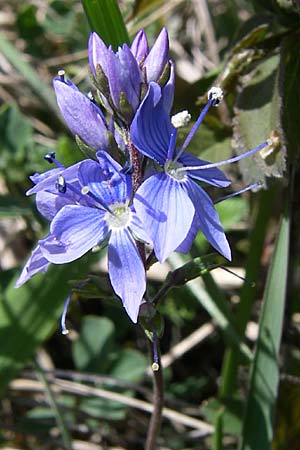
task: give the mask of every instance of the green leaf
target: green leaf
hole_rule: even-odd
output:
[[[80,337],[75,341],[73,341],[72,350],[75,365],[80,370],[99,373],[105,373],[110,362],[110,356],[114,335],[114,324],[108,318],[101,318],[94,316],[85,316],[82,322]]]
[[[288,215],[283,215],[280,226],[277,240],[264,294],[263,307],[259,330],[259,334],[251,374],[250,389],[248,395],[244,420],[240,450],[246,450],[269,449],[273,435],[273,415],[276,402],[279,377],[278,357],[282,331],[287,282],[290,223]]]
[[[244,86],[240,94],[237,99],[237,103],[235,108],[234,129],[234,135],[235,145],[238,155],[255,147],[266,140],[270,136],[271,132],[281,133],[279,108],[280,104],[278,67],[279,63],[279,55],[275,54],[261,62],[257,65],[249,81],[249,73],[244,79]],[[247,157],[239,162],[240,167],[245,183],[248,184],[259,181],[265,185],[267,177],[282,177],[285,169],[285,156],[286,150],[284,146],[279,145],[271,151],[269,155],[263,151],[257,153],[251,157]]]
[[[128,34],[117,3],[115,0],[82,0],[83,7],[89,22],[92,30],[97,32],[99,35],[107,45],[111,45],[116,50],[118,46],[122,45],[124,43],[129,43],[129,39]]]
[[[146,357],[142,354],[136,350],[130,349],[125,349],[119,353],[117,358],[110,371],[110,375],[120,379],[134,383],[139,382],[144,375],[148,365],[148,361]]]
[[[292,162],[299,161],[300,153],[300,130],[299,123],[297,119],[299,112],[300,84],[299,82],[300,76],[300,63],[299,40],[299,35],[297,34],[285,38],[282,43],[282,51],[281,55],[280,68],[282,92],[281,116],[284,140],[287,147],[289,156]]]
[[[68,282],[69,279],[78,276],[79,270],[86,271],[86,259],[84,266],[82,262],[65,265],[50,267],[46,275],[40,274],[35,275],[30,281],[18,289],[14,288],[15,280],[12,280],[5,291],[0,293],[0,340],[1,344],[0,353],[0,392],[3,391],[9,382],[32,356],[37,348],[58,326],[58,321],[62,311],[63,305],[70,289]],[[2,277],[5,277],[5,273],[1,273],[0,281],[2,285]]]

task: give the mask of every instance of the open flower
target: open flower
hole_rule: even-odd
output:
[[[117,111],[130,118],[139,106],[141,100],[142,90],[142,86],[146,86],[152,81],[161,81],[164,86],[173,74],[173,65],[169,60],[169,47],[167,30],[163,28],[149,52],[148,48],[148,44],[146,36],[143,30],[139,31],[132,43],[131,47],[124,43],[115,53],[110,46],[108,48],[96,32],[91,33],[88,47],[90,67],[95,79],[98,80],[97,85],[103,95]]]
[[[121,173],[121,166],[117,163],[105,152],[97,152],[98,161],[88,160],[82,161],[78,166],[76,185],[69,182],[65,177],[72,168],[60,171],[57,179],[63,188],[57,191],[56,195],[63,198],[65,194],[70,196],[68,202],[57,211],[54,206],[49,235],[39,242],[30,259],[25,266],[28,274],[32,275],[39,270],[45,271],[48,263],[61,264],[70,262],[79,258],[108,237],[108,266],[109,276],[115,293],[121,298],[125,308],[132,321],[136,322],[146,286],[144,265],[137,248],[135,240],[150,241],[131,203],[132,189],[130,177]],[[41,182],[48,191],[53,177],[49,176],[34,187],[30,192],[42,192]],[[28,280],[21,274],[17,286]],[[43,195],[50,194],[43,191]]]
[[[214,167],[202,169],[208,163],[188,154],[184,150],[191,138],[190,134],[181,149],[176,148],[176,138],[177,130],[172,124],[169,116],[164,106],[164,100],[161,88],[157,83],[150,83],[149,90],[137,112],[131,126],[131,137],[134,144],[144,155],[154,160],[163,170],[147,178],[138,189],[134,199],[134,205],[143,222],[146,229],[153,241],[154,250],[158,260],[162,262],[175,250],[187,252],[190,248],[198,230],[201,229],[204,234],[213,247],[230,260],[231,256],[230,248],[212,201],[197,181],[205,182],[214,186],[223,187],[227,186],[231,183],[220,170]]]

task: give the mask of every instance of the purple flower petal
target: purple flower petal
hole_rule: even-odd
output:
[[[67,183],[74,184],[77,180],[78,174],[78,170],[83,161],[80,162],[72,165],[67,168],[61,168],[53,169],[41,175],[48,175],[46,176],[41,176],[40,181],[32,188],[27,191],[25,195],[29,195],[45,190],[55,193],[57,192],[56,185],[57,176],[62,175]],[[35,174],[34,179],[36,180],[38,179]]]
[[[130,47],[130,49],[133,55],[137,61],[138,63],[144,59],[148,53],[148,44],[146,35],[144,31],[145,30],[140,30],[135,37]]]
[[[189,231],[186,237],[182,243],[176,248],[176,252],[183,253],[185,254],[189,252],[191,248],[195,238],[199,230],[199,227],[197,215],[195,214]]]
[[[71,87],[70,84],[63,81],[56,77],[53,81],[53,85],[55,90],[57,101],[60,111],[65,121],[73,134],[78,136],[89,146],[97,150],[108,150],[107,127],[103,115],[99,107],[94,104],[91,100],[80,92],[75,86]]]
[[[140,304],[141,304],[146,287],[146,279],[144,267],[133,238],[128,229],[120,230],[113,230],[110,237],[108,247],[108,267],[110,279],[115,293],[121,298],[127,313],[133,322],[137,322]]]
[[[175,130],[171,123],[168,115],[164,108],[163,100],[161,90],[158,84],[154,83],[150,83],[148,91],[143,101],[137,111],[132,123],[130,132],[133,143],[138,148],[140,152],[152,159],[162,166],[163,166],[167,158],[167,154],[171,133]]]
[[[169,49],[168,34],[166,28],[163,28],[160,33],[150,51],[143,64],[143,68],[146,68],[146,77],[148,83],[152,81],[157,81],[161,75],[168,60],[169,56]]]
[[[191,226],[195,211],[194,207],[192,202],[180,183],[164,173],[159,173],[145,180],[137,191],[134,200],[134,205],[138,215],[141,219],[147,232],[150,236],[153,242],[155,254],[161,263],[180,245],[185,238]]]
[[[189,179],[184,185],[186,191],[193,202],[199,227],[211,245],[225,257],[229,260],[231,260],[231,250],[223,229],[217,212],[212,201],[206,192],[195,182]]]
[[[131,222],[129,227],[133,234],[135,238],[145,243],[150,244],[152,245],[152,241],[150,237],[146,231],[145,232],[143,224],[142,222],[134,211],[132,210]]]
[[[39,242],[43,254],[47,260],[56,264],[67,263],[79,258],[93,247],[104,239],[108,232],[108,228],[104,219],[105,212],[97,208],[93,208],[75,205],[67,205],[58,212],[51,224],[50,229],[50,235],[43,240]]]
[[[25,283],[34,275],[40,271],[45,273],[50,263],[43,255],[39,246],[37,246],[32,252],[30,257],[23,268],[19,277],[16,282],[15,287],[17,288],[21,286]]]
[[[129,179],[119,171],[123,168],[107,154],[104,152],[98,152],[97,155],[99,162],[88,160],[83,162],[80,168],[78,176],[79,181],[82,186],[87,186],[92,193],[107,206],[117,202],[124,203],[131,197],[131,184]]]
[[[107,66],[106,68],[108,48],[105,44],[95,31],[90,34],[88,45],[88,54],[90,66],[95,77],[96,75],[96,67],[98,63],[107,77]]]
[[[211,169],[195,170],[188,171],[189,176],[198,180],[203,181],[214,186],[221,187],[225,187],[230,186],[231,182],[225,175],[222,171],[217,168],[209,168]],[[185,166],[199,166],[209,164],[207,161],[199,159],[192,155],[185,152],[180,156],[181,157],[177,160]]]

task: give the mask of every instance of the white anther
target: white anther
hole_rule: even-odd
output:
[[[94,99],[93,95],[91,91],[89,91],[87,95],[88,98],[93,101]]]
[[[213,86],[208,92],[208,99],[214,101],[213,105],[216,106],[218,106],[222,100],[224,95],[223,90],[219,87]]]
[[[65,74],[65,71],[64,70],[60,70],[58,71],[58,75],[60,78],[64,78]]]
[[[81,193],[84,195],[88,194],[90,190],[88,186],[83,186],[81,189]]]
[[[151,366],[152,370],[152,371],[156,372],[158,371],[160,367],[158,363],[154,362],[154,364],[153,362]]]
[[[187,110],[185,110],[176,114],[171,117],[171,121],[172,125],[176,128],[187,126],[191,119],[191,116]]]

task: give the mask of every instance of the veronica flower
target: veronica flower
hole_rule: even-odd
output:
[[[69,168],[59,173],[56,183],[59,188],[57,192],[58,196],[70,195],[71,201],[57,211],[54,206],[53,212],[54,216],[51,222],[49,235],[40,241],[25,269],[32,275],[37,272],[37,266],[43,271],[48,263],[61,264],[76,260],[108,237],[108,272],[115,293],[121,298],[125,308],[132,321],[136,322],[146,286],[144,265],[136,246],[135,238],[148,243],[149,239],[146,234],[131,202],[132,190],[130,177],[121,172],[122,167],[117,163],[105,152],[97,152],[98,162],[91,160],[82,161],[77,167],[77,181],[69,184],[67,171],[74,170]],[[43,180],[34,187],[30,192],[42,192],[43,187],[49,191],[52,176]],[[18,285],[25,281],[21,273]]]
[[[218,89],[213,89],[209,96],[209,100],[189,134],[181,148],[176,148],[176,138],[177,130],[172,124],[169,116],[165,109],[162,90],[157,83],[150,83],[149,89],[135,116],[131,126],[131,140],[141,153],[155,161],[163,170],[147,178],[141,185],[137,191],[134,200],[134,205],[144,224],[146,230],[152,239],[155,253],[159,261],[163,261],[175,250],[183,252],[188,252],[199,229],[203,232],[210,244],[226,258],[231,260],[231,251],[218,216],[212,201],[208,195],[198,183],[198,181],[204,182],[217,187],[226,187],[231,183],[226,177],[216,166],[242,159],[238,157],[218,163],[209,163],[186,153],[185,150],[203,119],[210,106],[219,102],[221,93]],[[251,152],[257,151],[268,145],[270,141],[266,141]]]
[[[147,86],[150,81],[161,81],[164,86],[171,75],[165,73],[169,70],[173,71],[173,65],[168,66],[169,62],[169,47],[167,30],[163,28],[149,52],[148,47],[147,37],[142,29],[134,39],[131,46],[124,44],[115,52],[103,42],[96,32],[91,33],[88,46],[89,59],[91,70],[96,80],[101,92],[106,99],[110,97],[110,102],[117,111],[130,118],[140,104],[142,91],[142,84]]]
[[[59,71],[59,77],[53,79],[53,85],[55,92],[58,106],[63,117],[67,125],[73,134],[78,136],[82,141],[90,147],[96,150],[109,150],[109,129],[101,109],[89,98],[85,95],[81,93],[78,89],[70,80],[66,80],[64,76],[64,71]]]

